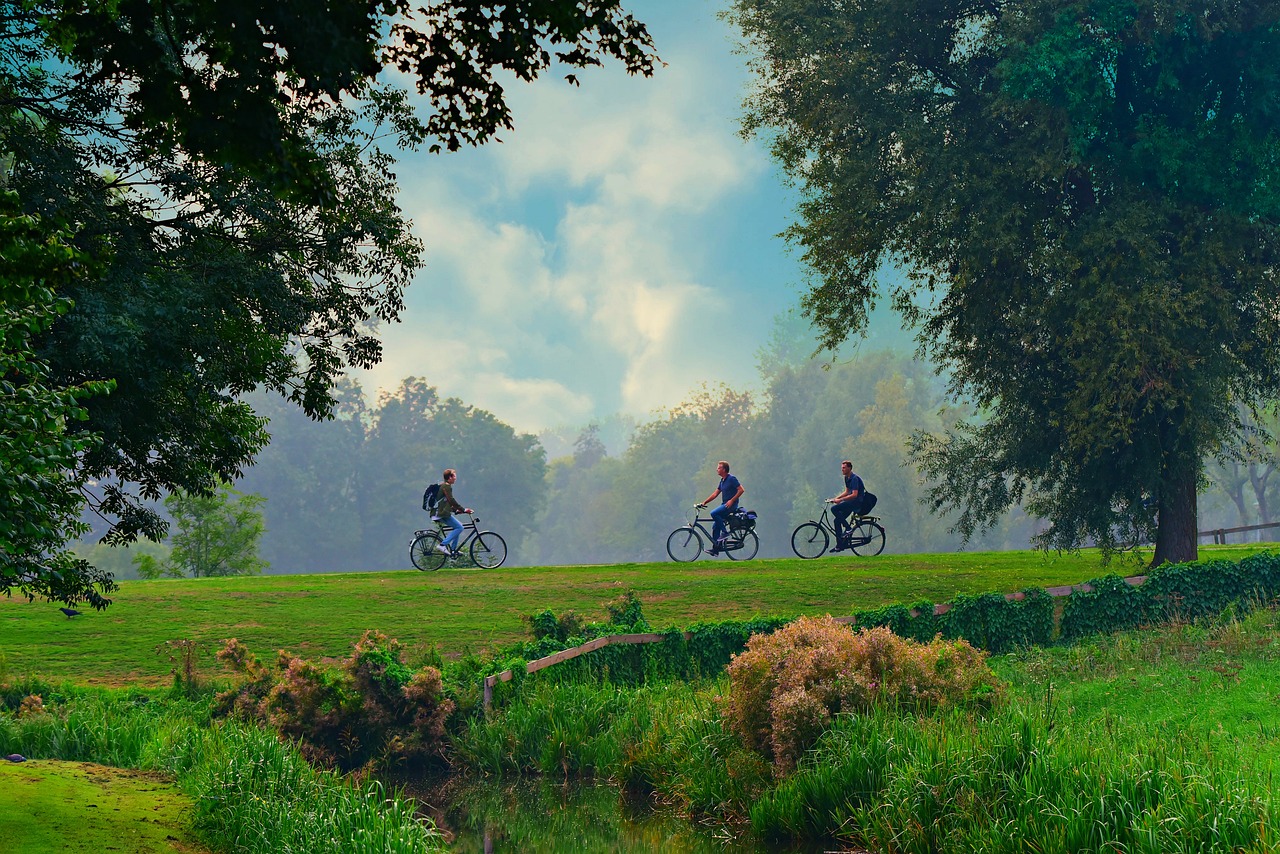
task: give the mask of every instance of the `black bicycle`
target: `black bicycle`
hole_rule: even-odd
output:
[[[437,519],[437,528],[415,531],[410,547],[410,557],[413,564],[419,571],[436,571],[448,563],[456,566],[464,551],[477,568],[488,569],[500,567],[507,559],[507,547],[504,539],[497,532],[480,530],[478,517],[471,515],[471,520],[463,525],[465,534],[456,548],[447,554],[439,549],[446,535],[443,526]]]
[[[826,553],[832,541],[838,539],[833,524],[828,518],[828,509],[825,505],[820,520],[804,522],[795,528],[791,540],[792,548],[796,555],[805,559],[815,559]],[[842,544],[860,556],[873,556],[882,553],[887,537],[878,516],[854,516],[850,518],[851,528],[847,541]]]
[[[667,539],[667,552],[672,559],[678,562],[690,562],[696,560],[713,542],[712,535],[702,523],[714,523],[714,518],[698,516],[698,511],[704,509],[704,505],[695,505],[692,516],[685,525],[674,530]],[[757,555],[760,541],[754,530],[756,517],[754,512],[739,509],[730,513],[727,522],[726,535],[720,548],[731,560],[749,560]]]

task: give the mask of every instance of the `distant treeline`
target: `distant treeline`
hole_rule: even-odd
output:
[[[906,437],[916,429],[937,430],[970,412],[947,405],[943,385],[928,366],[884,351],[827,366],[812,360],[762,359],[762,391],[754,394],[725,387],[703,388],[666,414],[636,428],[624,451],[610,455],[605,434],[618,425],[586,425],[569,447],[548,437],[566,455],[550,460],[536,436],[518,433],[491,414],[438,394],[424,379],[410,378],[370,408],[352,381],[340,388],[341,405],[335,421],[315,423],[278,398],[253,397],[254,409],[270,419],[271,442],[237,487],[266,497],[263,554],[276,572],[382,569],[406,567],[410,533],[428,522],[420,506],[422,490],[448,466],[460,470],[457,495],[509,541],[513,563],[524,565],[662,560],[666,535],[683,520],[684,512],[714,489],[716,460],[727,459],[748,490],[743,503],[758,512],[763,555],[788,554],[791,527],[822,510],[821,500],[842,490],[838,463],[847,457],[880,500],[876,512],[885,517],[892,552],[943,551],[961,547],[946,521],[932,516],[917,502],[925,488],[965,489],[964,483],[925,487],[904,463]],[[1024,548],[1033,532],[1033,520],[1017,512],[973,548]]]

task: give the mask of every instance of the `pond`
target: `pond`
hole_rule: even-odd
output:
[[[551,854],[614,852],[621,854],[650,854],[654,852],[704,854],[760,854],[764,852],[813,852],[851,850],[836,843],[803,847],[782,847],[753,838],[749,828],[693,823],[644,801],[632,802],[623,798],[615,787],[606,783],[559,784],[543,781],[514,783],[456,784],[430,791],[407,790],[451,839],[451,850],[463,854],[502,854],[506,852],[544,852]]]

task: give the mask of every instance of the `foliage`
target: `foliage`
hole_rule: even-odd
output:
[[[1054,606],[1052,597],[1041,588],[1028,588],[1021,591],[1022,599],[1011,599],[1000,593],[990,593],[977,595],[961,594],[952,599],[950,609],[943,615],[942,628],[944,636],[951,638],[964,638],[974,645],[991,653],[1003,653],[1020,646],[1046,644],[1052,641],[1054,625]]]
[[[1280,75],[1280,10],[1271,4],[1227,4],[1207,0],[1026,0],[1016,3],[958,4],[899,0],[855,5],[804,0],[736,0],[731,15],[749,40],[760,82],[748,106],[744,129],[764,135],[798,191],[798,221],[787,233],[815,275],[804,305],[830,347],[865,329],[869,309],[886,296],[916,329],[922,349],[951,374],[953,391],[970,396],[983,412],[981,421],[915,440],[914,461],[939,488],[929,497],[932,510],[958,513],[957,529],[966,536],[993,523],[1018,502],[1050,523],[1039,539],[1044,547],[1121,549],[1154,530],[1154,564],[1196,558],[1195,490],[1202,463],[1232,430],[1234,402],[1273,399],[1280,385],[1275,266],[1278,258],[1276,127],[1269,110]],[[903,278],[884,274],[891,264],[903,267]]]
[[[1000,685],[985,662],[985,655],[962,640],[949,642],[936,639],[927,644],[901,639],[882,626],[855,632],[831,619],[802,617],[770,635],[756,635],[728,667],[730,687],[721,708],[727,725],[748,746],[771,758],[780,774],[786,774],[840,713],[863,713],[881,704],[915,713],[976,703],[989,703],[999,695]]]
[[[934,603],[927,600],[920,600],[909,605],[897,604],[887,605],[872,609],[859,610],[854,613],[856,625],[867,628],[881,626],[887,628],[899,637],[925,642],[929,641],[942,632],[942,621],[934,613]]]
[[[328,418],[336,405],[332,388],[348,367],[371,367],[382,355],[372,329],[399,316],[404,290],[420,262],[421,246],[395,201],[395,175],[387,144],[406,148],[434,138],[433,149],[481,143],[512,124],[501,81],[507,72],[529,81],[557,62],[572,70],[616,58],[632,73],[649,74],[656,60],[647,30],[612,0],[486,4],[446,3],[415,10],[405,1],[336,6],[302,0],[279,3],[178,2],[159,11],[141,0],[92,5],[51,0],[9,0],[0,11],[0,132],[5,183],[18,193],[24,211],[55,222],[81,223],[73,243],[96,267],[65,290],[75,306],[36,342],[58,384],[115,380],[116,394],[84,403],[87,418],[69,432],[100,440],[77,455],[74,482],[89,485],[95,509],[112,522],[111,542],[162,537],[165,521],[147,506],[166,492],[211,493],[219,481],[233,480],[268,441],[261,420],[237,397],[257,387],[281,394],[314,418]],[[407,72],[431,104],[430,116],[415,115],[407,94],[382,74],[384,67]]]
[[[119,82],[128,93],[119,106],[127,127],[139,133],[150,150],[179,150],[200,161],[229,164],[292,194],[329,200],[341,178],[332,173],[315,143],[287,120],[290,107],[316,112],[353,97],[360,98],[386,67],[406,73],[431,104],[430,116],[405,120],[411,139],[436,138],[433,150],[483,143],[512,124],[502,82],[508,73],[523,81],[532,80],[556,62],[572,70],[602,63],[601,58],[618,59],[630,73],[651,74],[656,59],[646,27],[622,10],[617,0],[493,3],[445,2],[417,9],[404,0],[333,6],[308,2],[229,4],[194,0],[169,7],[161,17],[142,1],[89,6],[58,0],[30,0],[49,44],[64,61]]]
[[[303,754],[313,763],[345,770],[403,767],[418,768],[439,761],[444,749],[444,724],[456,705],[442,695],[441,671],[428,665],[415,672],[403,664],[400,644],[371,629],[356,643],[350,656],[334,668],[280,652],[274,673],[264,668],[239,640],[230,639],[217,657],[246,678],[236,687],[217,695],[216,712],[267,724],[283,736],[295,740]]]
[[[142,578],[175,577],[212,577],[258,574],[268,566],[258,555],[258,543],[266,527],[258,508],[265,500],[260,496],[242,494],[225,485],[217,493],[207,496],[176,493],[166,498],[165,505],[178,529],[171,537],[172,548],[167,558],[159,560],[147,553],[136,554],[134,564]]]
[[[95,436],[76,432],[72,425],[88,418],[83,404],[90,396],[107,394],[114,385],[109,382],[60,382],[37,352],[35,342],[71,305],[64,294],[73,280],[86,272],[84,255],[73,248],[70,234],[50,227],[47,221],[20,213],[16,195],[0,191],[0,494],[6,496],[0,518],[0,594],[18,593],[73,604],[84,600],[98,610],[110,603],[105,595],[116,588],[112,578],[66,550],[63,543],[87,529],[78,516],[84,501],[70,472],[79,456],[94,446]]]
[[[1061,635],[1064,640],[1072,640],[1098,632],[1113,632],[1171,620],[1214,616],[1232,608],[1242,611],[1276,600],[1280,595],[1280,555],[1273,552],[1254,555],[1235,563],[1216,561],[1164,566],[1153,571],[1139,587],[1132,587],[1115,575],[1089,581],[1092,591],[1075,590],[1068,599],[1062,614]]]
[[[199,672],[199,660],[209,655],[211,651],[208,644],[189,639],[174,639],[156,646],[156,654],[165,657],[170,662],[174,696],[180,696],[193,701],[206,693],[205,683]]]
[[[172,776],[197,805],[192,821],[203,842],[214,850],[329,851],[336,839],[343,840],[343,850],[356,854],[393,851],[417,854],[444,849],[443,840],[429,821],[416,815],[414,804],[375,782],[360,782],[311,767],[293,746],[281,742],[273,733],[231,722],[209,727],[207,706],[131,692],[78,692],[63,696],[52,713],[19,720],[0,713],[0,751],[40,759],[57,759],[155,771]]]

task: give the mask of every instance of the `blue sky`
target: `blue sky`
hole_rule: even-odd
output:
[[[399,162],[400,202],[426,246],[426,265],[410,288],[401,322],[381,330],[386,357],[375,370],[355,373],[371,396],[413,374],[525,431],[580,424],[618,412],[644,419],[679,402],[703,382],[746,387],[756,382],[756,351],[765,343],[776,317],[796,304],[804,273],[777,234],[787,226],[793,203],[760,141],[744,141],[738,134],[742,100],[750,82],[743,57],[734,53],[735,33],[715,16],[720,4],[701,0],[632,0],[628,8],[649,26],[665,65],[651,78],[630,78],[615,64],[581,73],[577,89],[555,74],[507,89],[516,127],[500,143],[452,154],[407,153]]]

